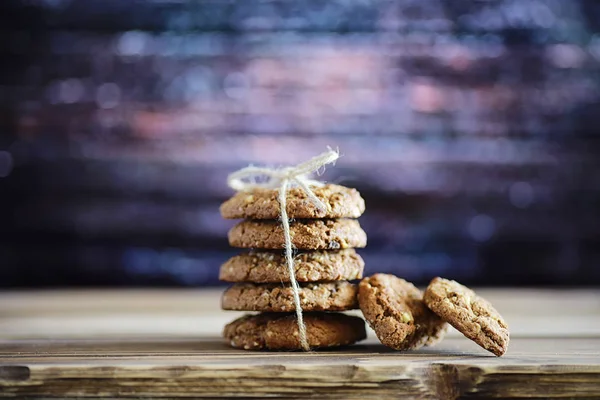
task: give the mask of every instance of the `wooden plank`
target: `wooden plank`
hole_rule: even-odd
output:
[[[223,326],[242,313],[220,311],[220,289],[206,290],[88,290],[33,292],[10,292],[0,293],[0,338],[88,338],[156,336],[181,337],[200,335],[219,335]],[[600,336],[600,290],[491,290],[479,291],[494,304],[508,322],[513,336]],[[451,331],[450,336],[459,337],[458,332]]]
[[[229,348],[219,336],[224,324],[239,314],[219,311],[219,291],[142,290],[134,291],[0,292],[0,396],[63,397],[155,397],[159,398],[188,397],[402,398],[445,399],[492,397],[501,398],[600,398],[600,291],[498,290],[481,291],[505,316],[511,326],[512,338],[506,357],[496,358],[455,332],[435,348],[409,352],[397,352],[380,345],[371,332],[368,340],[358,345],[335,350],[308,353],[280,352],[246,352]]]
[[[372,341],[340,350],[306,353],[245,352],[228,348],[220,338],[180,340],[53,340],[5,341],[0,344],[0,393],[5,396],[114,397],[132,396],[169,397],[185,396],[204,397],[284,397],[403,398],[410,397],[450,399],[475,396],[511,398],[591,397],[600,395],[600,338],[580,339],[518,338],[512,342],[508,355],[499,359],[490,355],[468,341],[457,338],[449,339],[436,348],[410,352],[395,352]]]

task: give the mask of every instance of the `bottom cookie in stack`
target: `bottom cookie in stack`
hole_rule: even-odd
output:
[[[301,350],[297,320],[295,314],[287,313],[262,313],[255,315],[247,315],[237,319],[227,325],[224,330],[224,336],[229,342],[232,347],[247,350]],[[305,312],[303,316],[306,329],[308,343],[311,348],[322,348],[343,346],[352,344],[366,338],[365,322],[361,318],[338,313],[314,312]]]

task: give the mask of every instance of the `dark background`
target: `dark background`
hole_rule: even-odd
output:
[[[326,145],[339,146],[343,156],[335,168],[329,168],[323,179],[359,188],[368,204],[361,222],[369,237],[369,246],[362,251],[369,272],[391,272],[421,284],[438,274],[479,285],[600,285],[600,144],[597,127],[600,113],[600,2],[593,0],[488,0],[322,1],[32,0],[0,2],[0,287],[136,285],[216,285],[219,264],[237,251],[227,247],[226,232],[233,223],[221,220],[217,205],[233,193],[225,184],[227,174],[250,163],[274,166],[300,162],[325,150]]]

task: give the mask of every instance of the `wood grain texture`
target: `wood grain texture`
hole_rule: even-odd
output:
[[[92,290],[0,292],[0,339],[5,338],[115,338],[148,336],[163,337],[218,336],[223,326],[243,313],[220,311],[221,289],[203,290]],[[600,290],[524,290],[489,289],[476,291],[490,301],[509,323],[511,335],[537,337],[572,336],[600,336]],[[451,331],[449,336],[460,336],[457,332]]]
[[[7,341],[0,344],[0,387],[2,395],[77,397],[84,396],[109,397],[132,396],[170,397],[181,396],[210,397],[220,396],[263,397],[319,397],[372,398],[414,396],[421,398],[453,399],[472,396],[509,397],[587,397],[600,395],[600,338],[580,339],[515,339],[508,355],[502,358],[490,356],[466,340],[449,339],[436,348],[410,352],[397,352],[372,342],[334,351],[307,353],[245,352],[228,348],[220,338],[170,340],[121,340]]]
[[[508,320],[521,313],[523,321],[529,311],[539,322],[555,314],[555,325],[538,324],[539,336],[532,327],[525,335],[513,335],[507,354],[498,359],[461,336],[453,335],[436,347],[407,352],[397,352],[382,346],[372,337],[362,344],[341,349],[309,353],[281,352],[248,352],[229,348],[218,335],[222,327],[219,313],[211,305],[213,301],[218,304],[216,293],[198,295],[207,302],[198,303],[198,296],[174,291],[173,295],[137,292],[90,293],[76,302],[72,293],[35,294],[29,297],[14,293],[0,296],[0,328],[18,320],[21,327],[7,334],[0,329],[0,396],[58,397],[63,398],[92,397],[98,398],[141,397],[172,398],[176,397],[373,398],[465,399],[476,398],[600,398],[600,334],[565,335],[562,327],[564,310],[560,308],[545,308],[535,302],[514,309],[503,306],[513,303],[515,297],[534,298],[529,292],[505,292],[511,297],[497,303]],[[569,318],[578,318],[581,325],[599,316],[591,292],[575,292],[562,303],[574,307]],[[163,326],[167,313],[188,327],[173,334]],[[120,336],[119,324],[128,320],[134,329]],[[57,329],[56,320],[71,321],[64,330]],[[100,330],[101,324],[109,324],[112,330]],[[227,313],[228,319],[233,319],[238,313]],[[193,337],[184,333],[198,331]],[[47,334],[43,326],[52,327]],[[136,326],[136,314],[141,320]]]

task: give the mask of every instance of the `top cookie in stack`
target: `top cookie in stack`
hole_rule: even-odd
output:
[[[366,246],[366,235],[356,220],[365,210],[365,202],[355,189],[332,184],[311,188],[317,198],[327,206],[327,210],[321,210],[314,205],[301,188],[291,187],[287,192],[287,212],[290,219],[290,232],[293,246],[298,250],[294,264],[296,280],[300,283],[300,294],[303,312],[307,312],[307,336],[312,347],[323,347],[350,343],[365,337],[364,323],[358,324],[354,317],[342,315],[310,315],[311,312],[348,310],[357,308],[357,287],[347,281],[362,278],[364,263],[362,259],[353,249]],[[284,254],[285,243],[278,199],[278,189],[255,189],[247,192],[239,192],[220,206],[222,217],[230,219],[245,219],[230,230],[228,235],[230,246],[252,249],[227,261],[220,269],[220,280],[236,283],[224,292],[222,299],[222,308],[228,310],[253,311],[276,313],[287,313],[295,311],[292,288]],[[247,339],[239,339],[240,333],[233,326],[237,321],[226,327],[225,334],[233,346],[246,348],[249,344]],[[336,327],[346,324],[348,329],[337,329],[343,337],[327,336],[327,340],[317,334],[326,325],[335,321]],[[273,321],[283,318],[282,314],[262,314],[260,326],[266,327],[265,318]],[[251,348],[272,348],[266,342],[253,339]],[[291,340],[285,348],[290,349],[299,348],[299,344]],[[318,321],[314,327],[312,336],[310,321]],[[234,343],[245,343],[238,346]]]

